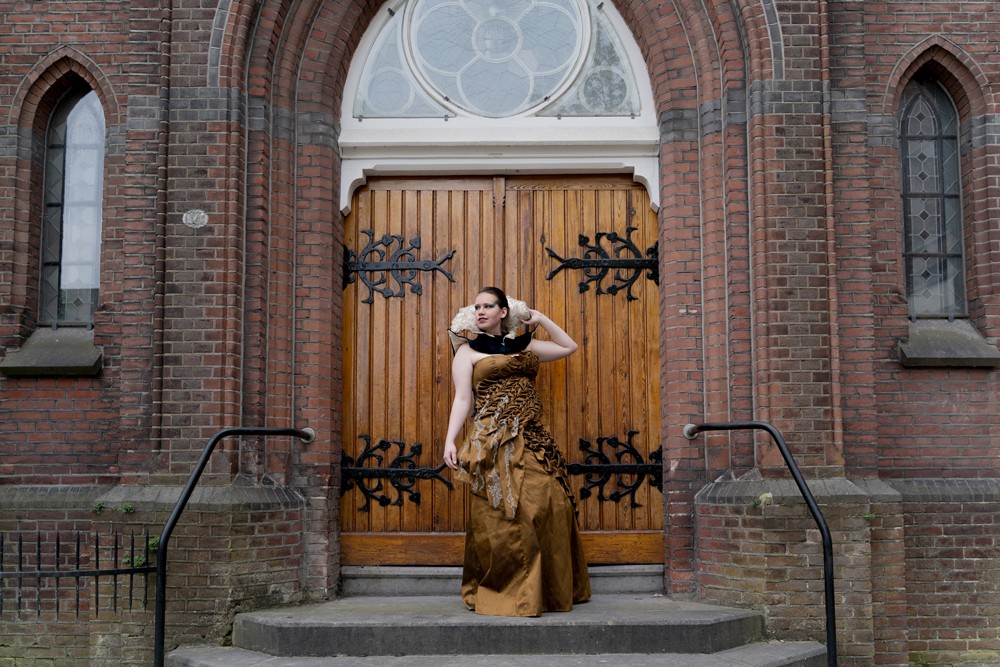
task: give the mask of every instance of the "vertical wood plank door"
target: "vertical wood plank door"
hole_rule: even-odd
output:
[[[581,349],[568,359],[543,365],[538,380],[545,420],[570,463],[588,559],[591,564],[663,563],[661,478],[648,472],[658,466],[660,423],[658,289],[648,269],[635,270],[627,261],[608,269],[601,261],[574,265],[573,259],[633,259],[637,250],[645,258],[656,243],[656,218],[643,188],[620,176],[550,178],[505,176],[492,178],[377,178],[355,193],[345,235],[349,282],[345,281],[343,439],[341,518],[342,563],[346,565],[454,565],[461,564],[469,493],[441,464],[453,389],[450,366],[453,354],[445,331],[459,308],[472,302],[479,288],[493,284],[548,315],[576,339]]]

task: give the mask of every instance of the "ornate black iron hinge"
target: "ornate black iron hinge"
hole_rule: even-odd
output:
[[[582,235],[578,237],[579,245],[586,249],[582,258],[563,259],[550,248],[546,248],[548,255],[561,263],[547,274],[546,279],[550,280],[562,269],[582,269],[586,278],[579,283],[580,293],[587,291],[592,282],[597,283],[597,293],[613,295],[624,289],[627,293],[627,300],[638,300],[632,293],[632,287],[643,271],[647,271],[646,277],[658,285],[658,243],[647,249],[644,257],[631,238],[631,234],[638,228],[628,226],[624,238],[615,232],[597,232],[593,245],[588,236]],[[602,284],[610,270],[614,270],[613,283],[607,287]],[[601,244],[606,239],[611,245],[610,250],[606,250]]]
[[[356,486],[364,496],[365,502],[358,510],[365,512],[369,511],[373,500],[383,507],[391,505],[401,506],[405,496],[415,504],[420,505],[421,495],[415,488],[418,479],[431,479],[443,482],[449,490],[453,489],[453,484],[439,474],[447,467],[443,463],[436,468],[417,468],[417,460],[422,452],[422,445],[418,443],[411,446],[407,455],[404,441],[381,439],[373,446],[369,434],[363,434],[358,437],[366,443],[357,460],[344,454],[342,468],[342,495]],[[383,480],[387,481],[396,491],[395,500],[386,495]],[[398,453],[384,466],[390,450],[394,446],[398,448]]]
[[[383,235],[380,240],[375,239],[374,230],[360,230],[370,239],[364,249],[357,254],[345,246],[344,251],[344,270],[343,283],[344,287],[355,282],[355,274],[360,275],[361,279],[369,289],[368,297],[362,303],[373,303],[373,294],[377,292],[388,298],[403,298],[405,290],[405,285],[409,285],[411,293],[421,295],[423,286],[415,280],[419,271],[440,271],[453,283],[455,278],[441,266],[455,254],[455,250],[450,251],[437,260],[417,259],[413,251],[420,249],[421,241],[419,236],[412,238],[406,247],[403,235]],[[398,286],[398,291],[390,282],[391,277]]]
[[[591,441],[580,439],[580,449],[586,454],[584,463],[575,463],[567,465],[567,471],[572,474],[585,476],[585,482],[579,493],[582,499],[588,498],[594,488],[598,489],[598,500],[618,502],[628,495],[631,507],[642,507],[635,499],[637,491],[647,478],[652,487],[662,492],[662,446],[649,454],[649,463],[645,462],[642,455],[633,444],[633,437],[639,433],[635,430],[626,431],[626,442],[622,442],[615,436],[597,437],[597,449],[593,449]],[[604,487],[611,480],[612,476],[616,476],[617,489],[606,496]],[[604,451],[605,445],[611,448],[615,461]],[[625,477],[631,477],[631,481],[625,481]]]

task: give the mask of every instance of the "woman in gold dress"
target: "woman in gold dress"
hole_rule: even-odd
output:
[[[455,392],[445,444],[444,460],[458,479],[471,485],[470,507],[463,568],[462,597],[466,607],[484,615],[537,616],[546,611],[567,611],[590,597],[590,583],[576,519],[575,504],[563,457],[541,419],[541,405],[533,386],[539,363],[566,358],[578,348],[574,340],[548,317],[511,298],[495,287],[486,287],[477,295],[473,306],[462,309],[449,330],[455,350],[452,370]],[[515,337],[519,325],[540,326],[550,335],[547,341],[532,339],[533,329]],[[455,442],[471,411],[472,419],[460,451]]]

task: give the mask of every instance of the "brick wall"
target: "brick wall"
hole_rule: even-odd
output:
[[[12,466],[2,471],[6,481],[88,483],[111,479],[124,467],[136,470],[123,444],[149,435],[153,325],[145,303],[151,287],[155,253],[151,221],[155,213],[157,133],[125,118],[129,97],[139,107],[144,96],[158,97],[158,73],[146,66],[157,57],[158,45],[147,40],[150,20],[156,25],[156,2],[48,3],[44,18],[36,6],[4,2],[3,49],[9,54],[0,73],[0,197],[9,204],[0,217],[0,343],[19,347],[34,328],[36,319],[39,231],[42,148],[49,114],[63,92],[80,80],[97,92],[108,119],[105,186],[105,218],[102,247],[101,305],[95,316],[95,344],[104,348],[106,362],[100,380],[26,379],[0,378],[4,417],[0,422],[0,441],[8,446],[3,459]]]
[[[220,642],[229,634],[233,616],[241,611],[299,601],[305,597],[299,576],[302,556],[302,498],[281,488],[222,487],[196,490],[167,546],[166,650],[183,643]],[[83,664],[98,666],[147,665],[152,663],[156,579],[153,574],[129,576],[58,580],[51,578],[23,580],[19,591],[16,579],[3,580],[0,628],[6,639],[0,650],[0,664],[71,666]],[[143,557],[146,535],[158,538],[180,492],[176,487],[76,486],[52,487],[5,487],[0,490],[0,532],[3,536],[3,571],[54,571],[58,548],[60,571],[123,568]],[[155,565],[158,554],[154,551],[148,564]]]
[[[826,641],[824,557],[821,531],[793,482],[749,476],[739,480],[721,480],[705,487],[696,500],[696,556],[700,598],[717,603],[762,610],[768,631],[783,639]],[[809,484],[830,532],[833,549],[834,593],[839,665],[907,665],[905,646],[882,640],[893,626],[874,614],[874,609],[886,610],[885,592],[903,587],[902,573],[885,567],[884,535],[875,536],[874,493],[845,479],[815,480]]]
[[[996,480],[1000,390],[995,370],[902,368],[896,345],[908,332],[902,265],[895,112],[901,86],[923,66],[939,74],[957,103],[963,126],[963,195],[971,320],[986,338],[1000,338],[1000,261],[996,219],[997,110],[989,93],[1000,76],[996,34],[981,27],[1000,21],[996,2],[864,4],[846,0],[678,3],[655,0],[616,3],[649,67],[661,131],[660,288],[667,591],[765,608],[772,629],[790,636],[818,636],[815,533],[797,500],[772,493],[772,505],[695,495],[716,477],[760,468],[768,478],[784,476],[777,450],[747,434],[681,438],[682,423],[765,418],[779,425],[810,478],[833,478],[825,501],[839,546],[844,654],[854,664],[904,664],[908,653],[923,661],[950,660],[996,650],[996,637],[974,623],[996,605],[989,519],[996,499],[957,492],[924,496],[906,480]],[[291,440],[226,440],[212,459],[209,494],[265,493],[258,507],[229,495],[190,511],[177,537],[176,583],[204,591],[179,602],[171,638],[219,641],[234,610],[330,593],[338,579],[337,508],[341,373],[339,109],[349,61],[379,3],[177,0],[167,8],[152,0],[28,3],[0,0],[0,200],[10,203],[0,211],[0,346],[19,346],[35,327],[41,141],[50,108],[71,83],[82,80],[98,92],[109,121],[100,307],[93,334],[106,359],[99,378],[0,379],[0,484],[9,489],[55,488],[131,497],[159,522],[170,504],[146,494],[181,485],[208,436],[230,424],[311,425],[321,437],[307,448]],[[146,644],[115,643],[116,632],[139,622],[126,616],[85,626],[49,619],[21,629],[85,637],[93,660],[142,662]],[[44,531],[138,521],[92,517],[89,495],[81,507],[0,509],[0,523]],[[949,566],[949,586],[930,578],[934,566]],[[183,215],[205,210],[208,225],[190,226]],[[955,591],[979,602],[955,608]],[[877,485],[891,479],[906,500]]]
[[[913,664],[995,664],[1000,661],[1000,630],[995,622],[1000,601],[1000,484],[995,480],[925,480],[893,483],[903,495],[906,560],[906,598],[909,647]]]
[[[944,37],[938,4],[906,4],[906,11],[891,11],[892,21],[864,21],[855,2],[831,2],[832,21],[838,28],[833,40],[832,81],[842,91],[835,140],[839,166],[836,177],[840,294],[855,345],[844,364],[852,371],[844,379],[858,426],[848,431],[849,445],[858,452],[856,467],[878,466],[880,475],[898,477],[997,477],[995,436],[1000,419],[996,406],[998,384],[995,372],[971,369],[904,369],[898,362],[897,342],[908,335],[902,255],[903,250],[899,148],[895,139],[899,97],[906,82],[921,69],[932,71],[947,88],[957,106],[962,127],[963,212],[971,321],[986,339],[996,339],[1000,332],[997,268],[1000,262],[995,241],[996,194],[989,177],[998,152],[994,120],[997,110],[989,98],[990,83],[1000,77],[994,35],[980,27],[1000,20],[1000,8],[992,2],[966,2],[949,9]]]

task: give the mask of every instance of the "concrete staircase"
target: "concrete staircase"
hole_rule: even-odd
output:
[[[824,646],[814,642],[780,642],[763,640],[763,619],[753,612],[670,599],[655,591],[662,590],[662,568],[621,566],[609,568],[592,568],[593,599],[567,613],[549,613],[537,618],[484,617],[464,610],[458,595],[460,571],[455,568],[345,568],[342,598],[328,602],[239,614],[234,621],[232,647],[181,647],[167,656],[167,667],[422,667],[456,665],[467,667],[559,667],[605,665],[620,667],[822,667],[827,664]]]

